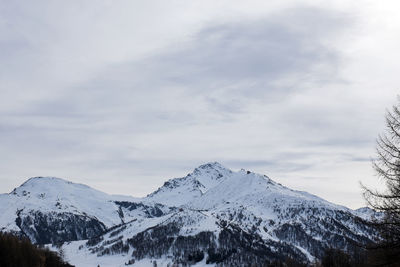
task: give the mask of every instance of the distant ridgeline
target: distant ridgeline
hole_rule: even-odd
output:
[[[367,208],[352,210],[326,201],[309,193],[293,190],[275,182],[266,176],[243,170],[234,172],[214,162],[199,166],[193,172],[182,178],[171,179],[154,192],[143,198],[108,195],[84,185],[72,183],[59,178],[41,177],[32,178],[8,194],[0,195],[0,230],[28,237],[33,243],[59,245],[70,263],[79,266],[108,266],[124,266],[131,263],[140,266],[157,263],[163,266],[175,264],[193,264],[197,262],[214,265],[237,266],[241,264],[267,265],[276,262],[294,262],[305,265],[322,260],[325,256],[341,254],[360,255],[364,252],[360,247],[372,243],[377,238],[375,230],[366,221],[382,216]]]

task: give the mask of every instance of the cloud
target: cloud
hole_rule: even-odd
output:
[[[295,172],[311,168],[313,166],[311,163],[305,164],[307,163],[300,163],[286,159],[279,159],[279,157],[274,157],[273,160],[268,161],[264,160],[227,160],[226,163],[228,166],[232,166],[234,168],[247,168],[250,170],[254,168],[262,168],[272,170],[276,172],[284,172],[288,173]]]
[[[98,5],[52,4],[41,3],[27,6],[20,2],[5,5],[6,14],[0,22],[1,69],[0,74],[0,147],[7,160],[0,163],[4,184],[15,184],[12,179],[24,180],[27,176],[46,175],[83,178],[80,182],[91,181],[107,189],[112,187],[120,193],[143,195],[160,185],[164,179],[185,174],[201,163],[217,160],[233,168],[247,168],[276,177],[326,177],[327,169],[336,169],[345,161],[367,164],[366,158],[374,141],[381,104],[363,103],[362,91],[344,70],[350,61],[347,47],[352,41],[349,33],[359,23],[353,14],[340,8],[285,4],[262,9],[241,7],[232,5],[220,12],[214,11],[215,3],[207,2],[201,7],[189,5],[164,5],[154,8],[154,4],[119,4],[104,2]],[[120,190],[110,176],[121,182]]]
[[[77,84],[45,101],[34,102],[26,111],[30,114],[42,114],[62,116],[88,116],[97,121],[99,115],[106,118],[119,116],[132,118],[140,123],[142,129],[152,128],[151,124],[163,125],[168,123],[199,124],[209,120],[208,113],[213,112],[216,120],[235,120],[238,114],[246,113],[249,106],[283,102],[295,92],[301,92],[307,84],[318,85],[319,80],[333,83],[340,79],[336,71],[339,67],[341,55],[326,43],[327,39],[333,38],[352,22],[343,14],[322,9],[310,8],[296,8],[283,10],[265,18],[239,21],[215,22],[202,28],[188,40],[174,45],[147,57],[107,66],[95,76],[85,82]]]
[[[301,90],[295,83],[304,83],[304,79],[311,79],[312,75],[325,82],[339,79],[336,72],[340,62],[340,54],[327,44],[326,39],[334,38],[340,31],[351,24],[351,20],[344,15],[322,9],[310,8],[300,8],[296,9],[287,9],[273,15],[259,19],[207,24],[188,41],[176,44],[165,51],[137,62],[125,63],[125,66],[111,66],[124,76],[116,76],[121,80],[127,81],[126,76],[130,77],[135,81],[128,90],[134,91],[136,87],[145,86],[147,90],[154,92],[179,88],[189,97],[209,95],[210,105],[218,105],[215,100],[240,101],[240,99],[256,99],[260,98],[264,101],[278,101],[289,94],[294,90]],[[229,105],[228,111],[236,105]],[[134,77],[142,77],[138,82]]]
[[[130,138],[121,143],[119,138],[129,133],[134,137],[143,133],[152,133],[162,138],[163,133],[172,131],[176,128],[185,127],[191,132],[206,125],[224,123],[218,127],[223,127],[225,123],[242,123],[243,116],[249,116],[253,106],[267,105],[275,103],[280,104],[294,92],[303,90],[304,78],[314,75],[320,79],[334,81],[337,77],[336,70],[340,61],[340,54],[323,42],[342,30],[350,21],[345,15],[326,10],[325,9],[307,8],[285,9],[263,18],[209,23],[199,30],[188,40],[173,45],[146,57],[106,66],[95,75],[86,80],[55,91],[51,88],[42,88],[48,92],[16,110],[3,121],[3,128],[13,129],[15,136],[22,135],[24,139],[21,145],[28,141],[33,150],[64,151],[67,157],[71,157],[81,149],[86,153],[93,151],[110,150],[111,146],[103,141],[115,144],[114,150],[120,151],[118,168],[132,163],[133,159],[125,155],[123,146],[131,141],[135,147],[135,141]],[[272,124],[289,119],[278,114],[265,114],[269,118],[264,122]],[[4,139],[13,139],[11,134]],[[245,129],[238,129],[237,135]]]

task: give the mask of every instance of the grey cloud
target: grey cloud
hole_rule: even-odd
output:
[[[362,125],[358,131],[351,127],[361,114],[352,113],[355,119],[348,118],[349,111],[336,107],[331,108],[317,102],[324,98],[328,85],[344,84],[339,70],[343,62],[342,53],[329,44],[354,24],[347,14],[322,8],[300,7],[277,11],[257,18],[250,18],[212,20],[205,24],[186,41],[175,43],[140,58],[136,57],[99,66],[96,73],[77,78],[70,68],[77,60],[64,66],[64,60],[71,56],[85,58],[85,54],[68,53],[72,45],[43,56],[39,52],[41,43],[32,35],[26,41],[24,36],[13,36],[8,43],[1,43],[8,53],[0,57],[15,66],[14,70],[3,65],[8,80],[20,82],[21,94],[28,92],[30,97],[23,103],[12,103],[13,110],[1,112],[0,131],[2,152],[25,162],[26,172],[41,170],[37,165],[47,167],[49,162],[59,162],[52,170],[59,168],[66,173],[72,169],[81,176],[107,181],[106,173],[115,173],[125,177],[139,175],[135,182],[142,183],[140,175],[157,177],[159,183],[182,170],[189,171],[201,163],[217,160],[229,167],[265,170],[265,174],[308,171],[314,168],[317,160],[329,160],[333,157],[346,160],[364,160],[356,153],[348,157],[332,152],[330,148],[355,147],[365,146],[363,131],[368,124]],[[66,77],[55,80],[64,82],[58,87],[53,87],[52,63],[76,79],[70,82]],[[295,98],[307,93],[312,101],[304,102]],[[58,29],[56,24],[50,31],[52,36]],[[74,40],[78,50],[80,40]],[[58,59],[60,51],[67,52]],[[40,82],[29,85],[37,78]],[[16,95],[12,88],[8,91]],[[21,73],[27,74],[21,79]]]
[[[293,161],[281,159],[274,158],[273,160],[228,160],[224,161],[228,166],[232,166],[235,168],[247,168],[251,170],[255,168],[263,168],[269,172],[283,172],[283,171],[288,173],[293,172],[309,169],[313,166],[312,164],[300,163]]]
[[[197,120],[199,115],[195,114],[186,106],[181,107],[183,100],[198,106],[204,105],[218,114],[221,120],[226,119],[225,114],[235,113],[228,119],[235,119],[235,114],[243,113],[248,105],[255,102],[259,105],[282,101],[294,91],[300,91],[305,80],[313,76],[333,82],[339,79],[336,72],[340,62],[340,54],[326,44],[325,39],[330,39],[352,22],[345,14],[314,8],[297,8],[284,10],[261,19],[227,22],[207,25],[193,36],[189,42],[178,43],[162,52],[136,61],[108,66],[93,79],[69,89],[57,99],[49,99],[50,103],[35,103],[28,112],[35,113],[56,114],[61,117],[63,112],[71,115],[94,116],[99,113],[103,115],[110,113],[131,113],[137,119],[142,118],[149,123],[157,123],[164,118],[173,121],[189,122]],[[169,93],[179,95],[181,99],[167,99],[157,95]],[[174,103],[176,108],[166,109],[164,102]],[[327,67],[320,70],[321,65]]]
[[[294,92],[302,92],[304,79],[309,79],[310,74],[333,83],[339,80],[336,71],[340,63],[340,54],[326,44],[325,40],[340,33],[351,21],[343,14],[323,9],[309,8],[285,9],[284,10],[260,19],[214,23],[206,25],[187,42],[177,44],[153,55],[137,60],[107,66],[94,77],[82,83],[75,84],[58,94],[32,103],[19,111],[20,123],[32,128],[30,140],[38,139],[66,150],[76,152],[82,147],[87,151],[101,151],[88,141],[92,135],[113,136],[122,133],[161,133],[175,127],[201,126],[205,124],[241,120],[240,115],[246,114],[248,106],[281,103]],[[297,133],[304,133],[310,126],[303,130],[298,125],[300,121],[289,121],[294,117],[291,113],[301,114],[303,110],[293,110],[287,114],[275,112],[266,115],[266,122],[272,125],[288,124],[297,129]],[[290,162],[274,163],[278,158],[257,162],[242,162],[245,167],[264,165],[269,168],[280,170],[285,166],[292,171],[310,168],[309,164]],[[100,165],[118,168],[137,163],[137,159],[125,155],[126,151],[112,153],[120,162],[106,158],[107,163]],[[324,125],[312,125],[313,128],[323,129]],[[321,65],[326,66],[322,71],[316,67]],[[315,123],[319,120],[311,119],[309,123]],[[46,130],[45,135],[40,134],[41,130]],[[47,134],[55,139],[47,139]]]
[[[275,96],[289,93],[293,87],[277,86],[274,83],[293,74],[298,76],[310,74],[318,64],[328,66],[328,72],[318,74],[320,80],[324,76],[325,80],[338,79],[335,72],[340,61],[340,55],[326,44],[323,40],[331,37],[351,23],[350,19],[343,14],[337,14],[323,9],[305,8],[285,10],[279,13],[263,19],[256,20],[226,23],[206,27],[194,36],[189,44],[182,44],[165,54],[161,54],[152,58],[147,58],[144,64],[154,78],[173,84],[185,86],[192,93],[206,93],[212,91],[226,90],[226,94],[243,97]]]

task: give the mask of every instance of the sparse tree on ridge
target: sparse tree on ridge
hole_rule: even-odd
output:
[[[373,166],[377,175],[385,185],[385,190],[381,191],[368,188],[363,185],[364,197],[370,206],[376,210],[384,213],[384,219],[376,222],[376,225],[380,231],[382,240],[375,247],[371,248],[373,255],[373,263],[380,266],[400,266],[400,97],[397,104],[393,106],[391,110],[386,112],[386,129],[384,133],[378,136],[376,148],[377,157],[373,162]]]

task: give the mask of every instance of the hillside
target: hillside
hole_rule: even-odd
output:
[[[164,265],[175,263],[190,264],[227,264],[231,266],[249,262],[260,265],[270,262],[294,258],[297,262],[306,264],[322,257],[325,250],[330,247],[343,249],[351,253],[359,249],[358,244],[370,244],[375,238],[375,231],[362,220],[377,216],[371,209],[352,210],[329,202],[309,193],[293,190],[275,182],[267,176],[244,170],[234,172],[216,162],[200,165],[186,176],[169,180],[156,191],[143,198],[117,197],[100,192],[85,185],[75,184],[59,178],[32,178],[8,194],[0,195],[0,231],[9,231],[27,236],[35,243],[64,243],[63,248],[69,261],[78,266],[92,266],[97,263],[103,266],[123,266],[127,263],[135,263],[139,266],[150,264],[155,260]]]

